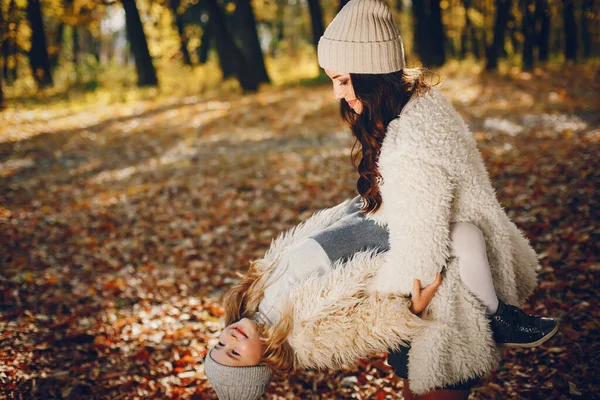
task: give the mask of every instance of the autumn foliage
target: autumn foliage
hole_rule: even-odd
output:
[[[277,233],[298,223],[315,211],[354,196],[356,175],[350,164],[351,135],[341,123],[329,86],[266,88],[251,96],[227,92],[219,96],[171,97],[80,107],[17,109],[0,115],[0,393],[7,398],[128,398],[215,399],[203,372],[203,358],[222,324],[221,297],[252,260],[261,256]],[[525,307],[527,311],[560,319],[559,334],[541,348],[504,351],[503,365],[475,387],[473,398],[596,399],[600,390],[600,330],[598,226],[600,205],[600,97],[600,86],[591,65],[502,75],[474,72],[440,71],[448,76],[441,89],[470,124],[479,144],[499,199],[517,225],[525,231],[541,258],[540,285]],[[267,398],[400,399],[401,383],[386,364],[381,354],[341,371],[300,371],[272,384]]]

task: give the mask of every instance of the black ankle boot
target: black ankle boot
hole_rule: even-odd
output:
[[[498,345],[502,347],[523,347],[530,348],[538,346],[542,344],[553,336],[558,331],[558,321],[551,318],[540,317],[526,314],[519,308],[515,306],[506,304],[499,299],[499,304],[497,312],[491,318],[491,325],[494,338]]]

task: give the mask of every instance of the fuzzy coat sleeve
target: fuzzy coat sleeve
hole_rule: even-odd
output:
[[[291,293],[286,306],[293,316],[293,327],[288,339],[295,353],[295,367],[300,368],[336,369],[356,363],[359,359],[397,348],[413,338],[427,323],[409,311],[411,301],[403,296],[374,293],[368,294],[369,282],[381,264],[385,256],[373,250],[356,253],[348,262],[337,262],[327,274],[314,274],[304,281]]]
[[[386,210],[396,210],[385,214],[389,233],[390,249],[383,265],[374,279],[372,290],[384,293],[410,294],[415,279],[420,279],[423,287],[434,280],[436,273],[440,272],[450,256],[449,230],[454,186],[449,175],[442,167],[431,164],[414,157],[382,153],[380,159],[380,171],[384,180],[380,188]]]

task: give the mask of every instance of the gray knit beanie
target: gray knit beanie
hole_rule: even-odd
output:
[[[395,72],[405,68],[405,63],[403,43],[390,11],[383,0],[350,0],[340,11],[326,29],[318,44],[318,57],[319,65],[324,69],[345,73],[381,74]]]
[[[231,367],[220,364],[213,359],[211,355],[212,349],[206,355],[204,364],[205,368],[205,373],[209,381],[220,400],[257,400],[266,390],[272,377],[272,372],[268,367],[260,365],[249,367]]]

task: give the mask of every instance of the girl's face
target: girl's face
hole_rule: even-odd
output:
[[[363,107],[362,102],[356,98],[356,97],[349,73],[342,73],[325,69],[325,73],[333,80],[333,90],[336,100],[345,100],[351,108],[358,114],[362,113]]]
[[[258,365],[262,357],[263,350],[257,327],[255,322],[246,318],[244,318],[226,327],[222,332],[219,338],[219,343],[211,350],[211,355],[214,360],[220,364],[228,366],[239,367],[254,366]]]

